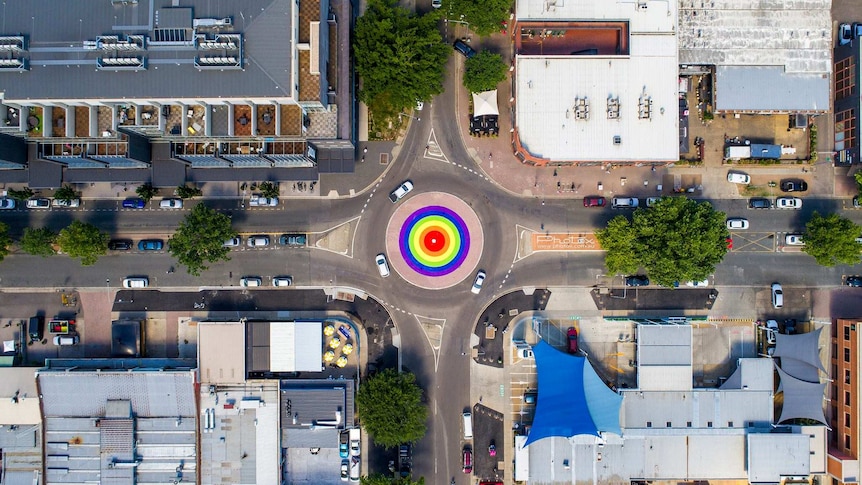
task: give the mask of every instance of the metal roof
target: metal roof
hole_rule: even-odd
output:
[[[353,424],[353,381],[345,379],[315,379],[313,380],[298,380],[282,381],[280,402],[281,412],[281,425],[282,429],[295,428],[333,427],[340,429]],[[318,422],[334,422],[318,426]],[[341,416],[337,421],[336,416]]]
[[[319,372],[323,364],[322,355],[323,338],[321,321],[255,322],[246,322],[246,373],[287,373],[305,371]],[[278,352],[273,352],[271,348],[277,348]]]
[[[692,328],[688,325],[646,325],[642,324],[637,326],[638,336],[637,357],[638,387],[643,390],[691,390],[693,386],[692,363]]]
[[[751,426],[769,426],[773,421],[773,400],[772,391],[700,389],[682,392],[678,391],[641,391],[623,389],[622,424],[624,433],[634,429],[653,429],[688,428],[690,423],[692,428],[718,429],[716,428],[743,428]]]
[[[750,483],[780,483],[785,476],[798,476],[807,477],[811,471],[810,444],[809,434],[771,433],[753,433],[748,435],[748,479]]]
[[[829,96],[830,88],[830,76],[825,73],[792,73],[785,71],[784,66],[718,66],[716,70],[716,86],[715,91],[717,111],[767,111],[790,112],[817,112],[830,110]]]

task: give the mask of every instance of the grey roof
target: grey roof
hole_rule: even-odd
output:
[[[0,89],[8,100],[49,99],[115,99],[142,98],[179,100],[184,99],[254,96],[283,98],[290,96],[293,19],[291,0],[183,0],[183,9],[172,9],[172,0],[139,0],[119,7],[106,0],[70,4],[64,0],[35,0],[27,2],[9,2],[4,6],[2,35],[25,35],[29,41],[30,71],[0,72]],[[210,18],[216,19],[231,18],[233,27],[219,29],[218,33],[238,33],[242,35],[242,69],[197,69],[194,65],[196,50],[193,45],[156,46],[152,42],[155,28],[181,28],[189,39],[192,34],[191,16],[197,19]],[[134,53],[146,55],[148,69],[134,72],[98,70],[95,65],[102,50],[84,48],[84,43],[104,35],[144,35],[148,37],[147,48]],[[214,32],[197,30],[197,34]]]
[[[342,379],[313,379],[309,380],[282,380],[280,401],[281,411],[281,425],[283,429],[296,428],[334,427],[340,429],[353,426],[354,391],[354,384],[352,380]],[[323,421],[335,421],[338,413],[341,419],[334,426],[317,424]]]
[[[820,335],[822,326],[811,332],[792,335],[776,334],[776,346],[773,356],[782,358],[782,368],[786,367],[784,366],[783,358],[788,357],[805,363],[824,372],[826,372],[821,360],[819,347]],[[796,377],[801,378],[801,376],[796,376],[791,372],[787,372]],[[811,381],[817,381],[816,378]]]
[[[316,155],[315,159],[320,173],[353,173],[355,162],[355,148],[351,142],[347,140],[309,140],[308,144],[316,150]]]
[[[323,448],[338,448],[339,444],[339,430],[332,428],[319,428],[315,429],[282,429],[282,448],[312,448],[316,447]]]
[[[781,390],[784,396],[781,414],[777,421],[779,423],[794,419],[808,419],[825,424],[827,423],[824,413],[824,393],[826,384],[806,382],[789,375],[780,368],[777,368],[781,382]]]
[[[762,358],[742,358],[738,360],[739,366],[728,379],[720,388],[721,390],[740,389],[746,389],[756,391],[767,391],[771,392],[773,388],[774,370],[771,359]]]
[[[753,433],[748,435],[748,479],[750,483],[779,483],[784,476],[800,476],[807,477],[810,472],[811,459],[810,450],[810,439],[808,434],[774,433]]]
[[[789,112],[822,112],[829,110],[830,77],[821,73],[787,73],[782,66],[719,66],[716,70],[716,111],[766,111]]]
[[[645,429],[664,430],[668,429],[667,423],[671,423],[670,428],[688,428],[689,421],[692,428],[744,428],[752,425],[765,426],[773,423],[773,390],[758,391],[749,389],[743,390],[696,389],[692,391],[642,391],[625,389],[621,391],[623,397],[621,425],[624,433],[629,433],[633,429]]]
[[[688,325],[659,325],[643,324],[638,326],[638,344],[637,348],[638,374],[638,386],[644,390],[690,390],[692,386],[692,328]]]

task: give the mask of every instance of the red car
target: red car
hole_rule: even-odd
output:
[[[472,458],[472,451],[468,448],[463,449],[463,464],[462,471],[466,474],[471,474],[473,469]]]
[[[606,202],[606,198],[599,196],[589,196],[585,197],[583,201],[584,207],[604,207]]]
[[[578,345],[578,333],[576,327],[569,327],[567,333],[567,352],[574,354],[578,353],[579,348]]]

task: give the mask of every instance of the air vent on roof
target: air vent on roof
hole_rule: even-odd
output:
[[[580,98],[576,97],[573,109],[575,113],[575,118],[578,120],[589,120],[589,112],[590,112],[588,100],[586,97]]]
[[[228,68],[240,68],[241,66],[238,58],[234,56],[209,56],[205,57],[195,57],[195,66],[199,69],[217,68],[221,69]]]
[[[607,101],[607,119],[620,119],[620,105],[618,97],[614,98],[610,96]]]
[[[100,69],[123,70],[141,70],[146,69],[146,65],[145,58],[141,57],[102,57],[97,60],[97,67]]]
[[[138,3],[138,0],[111,0],[112,5],[122,5],[120,6],[129,5],[134,5]]]
[[[232,18],[228,17],[220,19],[209,18],[193,19],[193,27],[196,29],[209,28],[213,28],[230,27],[232,24]]]
[[[24,59],[0,59],[0,69],[8,69],[27,70],[27,61]]]
[[[614,135],[613,140],[614,145],[620,145],[621,143],[621,136],[615,136]]]

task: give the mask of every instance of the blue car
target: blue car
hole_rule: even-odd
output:
[[[154,239],[147,239],[141,240],[138,244],[138,250],[143,251],[158,251],[163,249],[164,244],[162,240]]]
[[[125,199],[122,204],[123,208],[142,209],[145,207],[146,203],[143,199],[139,198],[132,198],[130,199]]]

